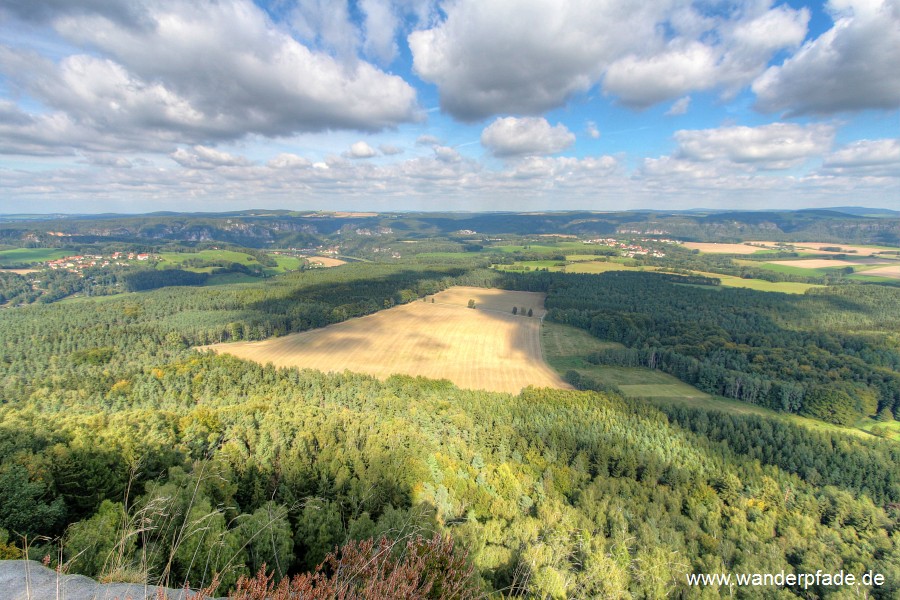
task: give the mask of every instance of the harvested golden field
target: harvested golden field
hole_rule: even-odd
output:
[[[324,267],[334,267],[346,264],[346,261],[338,259],[328,257],[320,256],[314,256],[307,259],[313,264],[319,264]]]
[[[597,261],[583,262],[579,261],[572,264],[566,265],[564,271],[568,273],[593,274],[597,274],[612,271],[655,271],[656,267],[633,267],[614,262],[608,262]]]
[[[832,242],[828,243],[824,242],[783,242],[782,245],[792,247],[797,251],[813,251],[820,252],[824,254],[851,254],[864,257],[886,253],[896,253],[900,248],[894,248],[871,246],[848,245]],[[762,241],[764,242],[750,242],[756,244],[760,244],[773,247],[777,246],[777,242]],[[823,248],[840,248],[840,250],[823,250]]]
[[[4,268],[0,270],[0,272],[5,273],[10,273],[22,275],[39,272],[39,269],[16,269]]]
[[[769,264],[781,265],[812,269],[821,268],[852,266],[858,263],[837,259],[801,259],[799,260],[770,261]]]
[[[713,243],[689,242],[683,242],[682,245],[690,249],[695,249],[705,253],[745,254],[752,254],[761,250],[765,250],[765,248],[743,244]]]
[[[896,247],[894,249],[879,247],[858,246],[850,245],[845,245],[837,243],[831,243],[803,242],[801,243],[794,243],[795,247],[803,249],[810,249],[820,251],[824,248],[835,247],[841,248],[841,251],[824,251],[830,253],[850,253],[862,256],[876,255],[885,252],[897,251]]]
[[[528,385],[561,388],[570,388],[543,360],[540,342],[540,317],[544,315],[543,294],[478,288],[453,287],[432,297],[319,329],[258,342],[238,342],[208,346],[215,351],[281,367],[296,367],[338,372],[346,370],[367,373],[383,379],[397,373],[439,379],[444,378],[463,388],[516,393]],[[531,318],[510,314],[513,306],[534,310]],[[470,299],[475,301],[476,309],[466,308]]]
[[[860,275],[885,277],[889,278],[900,279],[900,265],[892,265],[863,271],[859,273]]]

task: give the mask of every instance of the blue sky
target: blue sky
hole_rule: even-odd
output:
[[[900,0],[833,0],[826,2],[747,0],[607,0],[145,0],[0,0],[0,213],[214,211],[264,207],[325,210],[594,210],[721,208],[769,209],[860,205],[900,210]]]

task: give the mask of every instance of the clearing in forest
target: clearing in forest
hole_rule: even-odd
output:
[[[545,313],[542,293],[463,287],[454,287],[421,300],[319,329],[258,342],[238,342],[208,346],[215,351],[281,367],[295,367],[337,372],[346,370],[367,373],[383,379],[397,373],[438,379],[448,379],[461,388],[517,393],[525,386],[571,388],[543,361],[540,340],[541,318]],[[525,316],[511,314],[514,306],[519,314],[525,309]],[[475,309],[467,308],[470,300],[474,301]],[[533,317],[527,317],[528,309],[532,310]]]

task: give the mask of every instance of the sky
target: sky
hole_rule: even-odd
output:
[[[211,212],[250,209],[406,211],[492,211],[673,209],[784,209],[839,206],[900,208],[900,0],[787,0],[291,0],[0,0],[0,213]]]

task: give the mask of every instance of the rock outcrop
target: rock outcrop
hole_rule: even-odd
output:
[[[171,589],[148,585],[119,583],[103,584],[84,576],[61,574],[35,561],[13,560],[0,561],[0,597],[6,600],[190,600],[194,595],[189,591]]]

